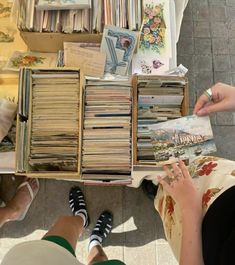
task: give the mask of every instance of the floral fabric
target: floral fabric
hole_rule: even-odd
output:
[[[203,156],[198,158],[191,163],[189,167],[189,171],[192,177],[197,190],[200,195],[202,199],[203,217],[207,211],[212,203],[224,192],[231,187],[235,185],[235,162],[228,160],[220,158],[208,156]],[[160,215],[163,222],[166,237],[170,245],[177,260],[179,260],[180,254],[180,250],[182,234],[182,229],[180,211],[179,207],[176,203],[167,192],[163,190],[160,184],[154,203],[156,208]]]

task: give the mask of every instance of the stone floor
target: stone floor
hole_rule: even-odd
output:
[[[173,265],[177,264],[165,239],[160,219],[154,209],[153,204],[143,193],[141,189],[113,187],[106,188],[102,187],[87,187],[81,186],[85,193],[92,222],[88,229],[84,234],[78,244],[77,255],[80,262],[86,264],[88,236],[100,212],[104,209],[111,209],[114,213],[114,230],[107,242],[105,250],[110,258],[118,258],[130,265]],[[185,13],[178,49],[178,63],[184,64],[189,70],[190,102],[190,108],[193,108],[196,98],[204,89],[209,87],[214,83],[220,81],[235,85],[235,0],[190,0]],[[15,222],[5,225],[0,231],[0,260],[11,247],[19,242],[40,238],[49,228],[59,215],[70,214],[67,199],[69,188],[75,183],[62,181],[40,180],[40,193],[33,203],[25,220],[19,223]],[[217,155],[235,160],[235,120],[234,113],[226,114],[222,113],[212,116],[213,129],[218,150]],[[3,189],[8,191],[9,181],[5,177],[3,184],[7,186]]]

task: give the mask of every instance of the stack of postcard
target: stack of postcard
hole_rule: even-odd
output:
[[[78,71],[62,70],[41,70],[21,69],[20,74],[19,103],[18,141],[17,156],[17,172],[52,171],[62,170],[65,171],[78,171],[79,116],[79,88],[80,80]]]
[[[141,4],[142,0],[65,0],[23,0],[21,1],[15,1],[15,8],[17,11],[17,22],[19,29],[25,31],[48,32],[62,32],[66,33],[79,32],[103,32],[104,25],[113,25],[124,28],[128,28],[132,30],[139,30],[142,22],[142,6]]]
[[[83,124],[82,160],[82,167],[83,179],[97,179],[101,178],[114,179],[130,179],[131,165],[131,111],[132,99],[131,95],[132,91],[131,86],[131,82],[126,80],[120,81],[108,81],[102,80],[98,81],[88,80],[85,87],[85,100]],[[104,174],[108,174],[107,178]]]
[[[186,85],[186,81],[185,80],[170,79],[166,77],[164,78],[152,78],[144,79],[144,77],[140,77],[138,82],[137,91],[138,95],[137,134],[137,159],[140,163],[147,164],[155,163],[155,159],[152,145],[152,141],[151,136],[149,130],[149,125],[153,124],[157,124],[161,122],[169,120],[178,118],[182,116],[181,107],[182,102],[184,97],[184,89]]]

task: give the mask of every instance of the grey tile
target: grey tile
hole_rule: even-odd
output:
[[[196,74],[195,77],[195,90],[197,94],[197,98],[198,97],[204,92],[204,90],[212,86],[214,82],[213,79],[213,73],[210,71],[206,71],[208,72],[201,72]]]
[[[234,20],[235,14],[235,7],[227,6],[226,9],[227,17],[227,21],[229,21],[229,22],[233,20]]]
[[[228,32],[229,38],[235,38],[235,19],[231,20],[227,23],[228,27]]]
[[[125,196],[124,194],[125,201],[123,210],[124,220],[128,220],[124,223],[125,239],[125,246],[130,247],[134,247],[146,245],[151,242],[156,240],[156,220],[158,217],[152,201],[150,201],[140,188],[138,189],[129,188],[125,188]],[[146,216],[149,218],[142,218]],[[147,228],[151,227],[151,229]]]
[[[227,72],[214,72],[214,83],[221,82],[228,84],[231,84],[231,74]]]
[[[200,72],[208,71],[212,71],[212,56],[210,55],[194,55],[193,58],[194,71],[195,73]]]
[[[210,38],[194,38],[194,42],[195,54],[203,55],[206,54],[211,54],[212,52],[212,42]]]
[[[230,59],[229,55],[214,55],[213,59],[214,65],[215,72],[216,71],[229,71],[230,69]]]
[[[208,6],[208,0],[191,0],[192,7],[194,8],[200,6]]]
[[[187,54],[192,55],[194,52],[194,43],[193,38],[188,38],[180,37],[179,41],[177,45],[177,54],[182,55],[189,55]]]
[[[213,126],[213,130],[216,144],[217,148],[217,155],[221,157],[233,160],[235,160],[235,148],[232,147],[234,147],[235,139],[235,126]]]
[[[235,0],[226,0],[227,7],[228,6],[235,6]]]
[[[212,37],[219,37],[228,38],[228,23],[222,22],[213,22],[212,24],[211,22],[211,27]]]
[[[190,73],[192,71],[193,73],[194,69],[193,60],[193,56],[189,55],[179,55],[177,60],[178,64],[182,64],[189,69]]]
[[[190,1],[189,1],[185,10],[184,13],[183,21],[192,21],[192,6]]]
[[[209,13],[209,8],[207,4],[202,4],[204,5],[198,5],[193,7],[193,20],[196,21],[208,21]]]
[[[208,0],[209,4],[214,5],[219,5],[224,6],[225,5],[225,1],[227,0]]]
[[[229,54],[229,43],[228,39],[224,38],[213,38],[212,41],[212,46],[213,54]]]
[[[230,54],[231,54],[235,55],[235,38],[231,38],[230,40],[229,38],[229,50]]]
[[[231,65],[231,72],[234,72],[235,74],[235,55],[231,55],[230,57]]]
[[[210,5],[210,15],[211,21],[226,21],[226,11],[225,6],[215,5]]]
[[[192,20],[188,21],[183,20],[181,27],[180,35],[183,37],[184,37],[188,38],[193,37],[193,22]]]
[[[202,21],[195,21],[193,25],[194,25],[194,31],[193,29],[194,37],[210,37],[211,35],[210,30],[210,26],[208,22]]]
[[[223,125],[221,126],[230,125],[234,125],[233,113],[229,112],[218,112],[220,113],[216,113],[216,114],[217,125]]]
[[[231,74],[232,78],[232,85],[235,86],[235,73],[233,73]]]

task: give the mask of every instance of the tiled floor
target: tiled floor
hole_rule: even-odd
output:
[[[141,189],[111,187],[107,188],[101,187],[85,187],[81,185],[85,193],[92,222],[88,229],[84,234],[78,244],[77,255],[80,262],[86,264],[88,236],[93,225],[100,212],[104,209],[111,209],[114,213],[114,230],[107,242],[105,250],[110,258],[118,258],[130,265],[173,265],[177,264],[165,239],[160,219],[155,210],[151,201],[145,197]],[[217,81],[223,81],[235,85],[235,0],[190,0],[186,10],[182,27],[180,40],[178,46],[178,62],[183,64],[189,68],[190,96],[190,107],[193,108],[197,95]],[[62,181],[41,180],[40,191],[24,222],[7,224],[0,231],[1,236],[0,245],[0,260],[13,245],[26,240],[39,239],[48,229],[59,215],[70,214],[67,200],[69,188],[75,183]],[[235,120],[235,114],[218,114],[212,117],[213,128],[218,149],[218,155],[235,160]]]

